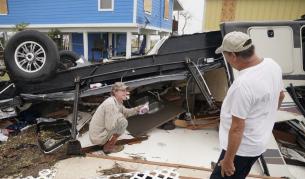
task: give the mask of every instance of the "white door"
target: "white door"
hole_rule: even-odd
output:
[[[260,57],[269,57],[274,59],[281,67],[284,74],[289,74],[293,72],[293,65],[294,59],[293,52],[294,48],[293,37],[293,32],[291,27],[283,26],[278,26],[274,27],[251,27],[247,30],[255,46],[256,52]]]

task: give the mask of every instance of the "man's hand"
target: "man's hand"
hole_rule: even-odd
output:
[[[136,111],[139,113],[141,108],[145,105],[140,105],[136,107]]]
[[[146,103],[137,107],[137,110],[138,114],[142,115],[148,112],[149,110],[149,104],[147,101]]]
[[[224,159],[225,160],[221,160],[218,165],[221,167],[221,173],[222,177],[229,176],[233,175],[235,172],[235,167],[233,161],[228,161]]]
[[[228,140],[228,145],[227,150],[224,156],[224,159],[219,162],[219,163],[221,167],[221,174],[224,178],[225,174],[226,176],[230,176],[234,174],[235,172],[234,162],[233,162],[237,151],[241,142],[245,126],[245,119],[242,119],[232,115],[232,120],[231,127],[229,131]]]

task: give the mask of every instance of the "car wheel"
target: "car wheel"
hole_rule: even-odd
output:
[[[45,80],[49,77],[53,75],[56,69],[57,65],[59,61],[59,54],[56,46],[54,42],[46,35],[40,32],[33,30],[27,30],[19,32],[9,39],[4,52],[4,60],[11,80],[16,81],[26,81],[37,82]]]
[[[63,50],[59,52],[60,59],[60,63],[59,68],[60,70],[64,70],[68,69],[72,67],[74,67],[78,64],[76,62],[80,57],[80,55],[72,51],[64,50]]]

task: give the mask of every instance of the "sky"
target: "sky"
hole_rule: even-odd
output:
[[[203,22],[204,1],[205,0],[179,0],[183,7],[186,12],[190,13],[191,17],[190,20],[188,20],[186,27],[184,31],[184,34],[190,34],[198,32],[202,32]],[[181,30],[184,24],[184,18],[180,16],[179,19],[179,34],[182,34]]]

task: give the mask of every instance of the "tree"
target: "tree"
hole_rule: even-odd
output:
[[[62,34],[60,30],[56,28],[52,28],[54,29],[50,29],[48,33],[48,35],[56,44],[59,49],[60,49],[64,48],[62,46]]]
[[[184,31],[186,27],[188,22],[192,17],[192,16],[188,11],[184,11],[180,13],[180,16],[182,16],[184,20],[184,23],[182,27],[182,34],[184,34]]]

